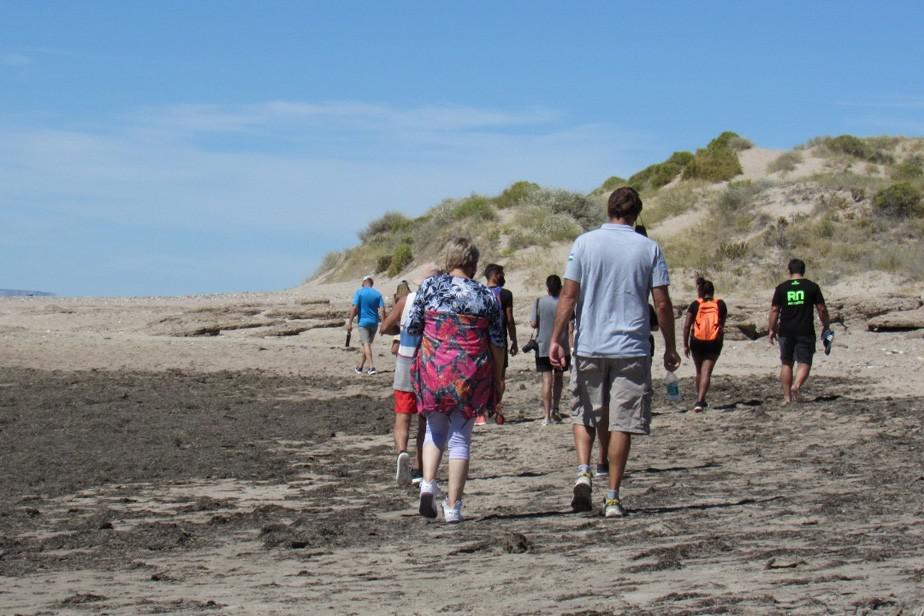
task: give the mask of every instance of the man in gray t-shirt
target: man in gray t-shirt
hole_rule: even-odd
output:
[[[635,232],[633,226],[642,208],[641,198],[633,188],[623,186],[612,193],[608,202],[609,224],[579,236],[574,243],[566,265],[564,286],[558,304],[550,351],[551,365],[564,366],[566,352],[557,342],[573,311],[575,315],[575,353],[571,376],[573,433],[578,460],[578,475],[571,507],[577,511],[591,511],[592,476],[590,470],[591,448],[598,429],[609,436],[601,439],[601,446],[605,445],[609,460],[608,489],[604,504],[604,516],[620,517],[626,514],[619,498],[619,490],[629,454],[632,434],[648,434],[650,430],[652,389],[651,384],[649,296],[653,297],[665,343],[664,367],[671,372],[681,364],[675,343],[673,310],[668,291],[669,279],[666,262],[657,243]]]
[[[569,329],[563,330],[558,340],[565,352],[565,365],[561,367],[552,367],[549,357],[552,332],[562,285],[561,277],[551,274],[546,281],[547,295],[537,299],[533,306],[531,316],[531,326],[538,331],[535,339],[537,344],[536,363],[537,370],[542,376],[541,388],[544,414],[543,425],[561,422],[559,409],[562,387],[562,372],[569,369],[570,361]]]

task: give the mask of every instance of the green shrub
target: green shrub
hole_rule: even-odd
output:
[[[599,207],[586,197],[580,194],[558,189],[544,189],[535,195],[532,201],[536,206],[544,208],[556,214],[567,214],[584,230],[588,230],[606,222],[605,209]]]
[[[609,193],[620,187],[628,184],[627,180],[618,176],[610,176],[597,188],[590,194],[598,194]]]
[[[406,229],[411,226],[412,221],[402,214],[397,212],[387,212],[380,218],[372,221],[359,235],[360,239],[365,242],[375,236],[395,231]]]
[[[681,214],[695,206],[700,196],[689,184],[684,183],[677,186],[659,192],[654,198],[648,199],[644,207],[640,220],[641,224],[655,225],[668,218]]]
[[[720,260],[724,260],[733,261],[741,259],[749,254],[749,246],[747,241],[741,241],[739,242],[721,242],[718,247],[716,257]]]
[[[732,132],[726,131],[710,142],[706,148],[698,149],[691,160],[685,167],[683,173],[683,179],[701,179],[712,182],[719,182],[728,180],[742,173],[743,171],[735,151],[732,146],[740,137]]]
[[[387,274],[390,277],[394,277],[401,273],[413,260],[413,253],[410,245],[402,242],[395,250],[391,256]]]
[[[924,165],[918,157],[913,157],[910,159],[902,162],[894,166],[891,170],[890,175],[893,180],[900,181],[909,181],[918,179],[924,177]]]
[[[748,180],[744,180],[730,183],[719,197],[718,204],[719,211],[724,217],[749,210],[748,206],[752,203],[754,197],[762,191],[764,187],[760,184],[756,184]]]
[[[508,187],[497,197],[493,201],[498,208],[504,209],[525,201],[533,194],[541,189],[539,185],[528,181],[518,181]]]
[[[885,164],[893,162],[893,156],[884,149],[890,146],[891,142],[878,139],[863,140],[851,135],[841,135],[836,137],[824,137],[813,140],[813,145],[818,145],[833,153],[837,153],[874,163]]]
[[[374,272],[379,273],[387,271],[391,267],[392,261],[392,255],[381,255],[377,257]]]
[[[784,175],[795,170],[796,167],[803,162],[803,157],[801,153],[797,151],[791,151],[783,154],[771,162],[768,166],[767,170],[771,173],[780,173]]]
[[[640,192],[649,188],[659,188],[666,185],[683,172],[685,168],[693,159],[693,154],[683,151],[679,151],[672,154],[668,159],[661,163],[651,165],[638,172],[629,178],[627,184]]]
[[[910,184],[906,182],[901,182],[892,185],[876,193],[872,199],[874,210],[878,213],[885,216],[895,218],[905,218],[922,215],[921,193]]]
[[[489,199],[480,195],[473,195],[458,203],[454,208],[452,212],[452,217],[455,221],[473,217],[483,220],[496,220],[496,212]]]

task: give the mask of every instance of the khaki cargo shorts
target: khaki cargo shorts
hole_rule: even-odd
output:
[[[372,344],[375,338],[377,330],[377,327],[359,326],[360,340],[361,344]]]
[[[604,358],[575,356],[571,371],[572,423],[593,427],[606,423],[611,431],[646,435],[650,433],[652,392],[651,377],[651,361],[648,356],[628,358]]]

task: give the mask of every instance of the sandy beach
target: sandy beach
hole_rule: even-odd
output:
[[[751,340],[742,332],[765,321],[765,297],[726,298],[736,327],[719,362],[707,412],[698,416],[666,402],[656,368],[654,432],[636,440],[622,494],[631,516],[619,521],[569,511],[574,459],[568,425],[542,427],[533,355],[513,357],[508,377],[507,424],[477,428],[463,524],[451,527],[416,516],[415,493],[395,487],[391,435],[391,362],[387,340],[376,340],[378,376],[355,376],[351,369],[357,350],[343,348],[342,320],[354,285],[311,284],[284,292],[173,298],[1,298],[0,312],[0,614],[581,614],[921,614],[924,609],[924,396],[924,338],[921,331],[871,332],[866,323],[881,313],[921,309],[920,289],[886,297],[877,292],[858,297],[837,289],[828,294],[837,336],[832,356],[819,355],[802,405],[783,407],[776,378],[777,353],[764,336]],[[526,313],[535,293],[515,286],[521,343],[527,338]],[[685,402],[692,402],[692,363],[686,359],[679,372]]]

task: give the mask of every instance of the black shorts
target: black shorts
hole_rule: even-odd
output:
[[[721,354],[723,346],[723,340],[721,339],[710,341],[702,341],[692,338],[690,339],[690,350],[693,355],[709,359],[717,359],[720,354]]]
[[[552,366],[549,357],[536,357],[536,366],[537,372],[543,373],[544,372],[553,372],[551,371],[562,372],[570,369],[571,360],[570,355],[566,355],[564,367],[561,369]]]
[[[779,337],[780,354],[781,362],[785,364],[792,364],[794,360],[799,363],[808,365],[812,365],[813,356],[815,352],[816,342],[814,336],[796,336],[792,337]]]

